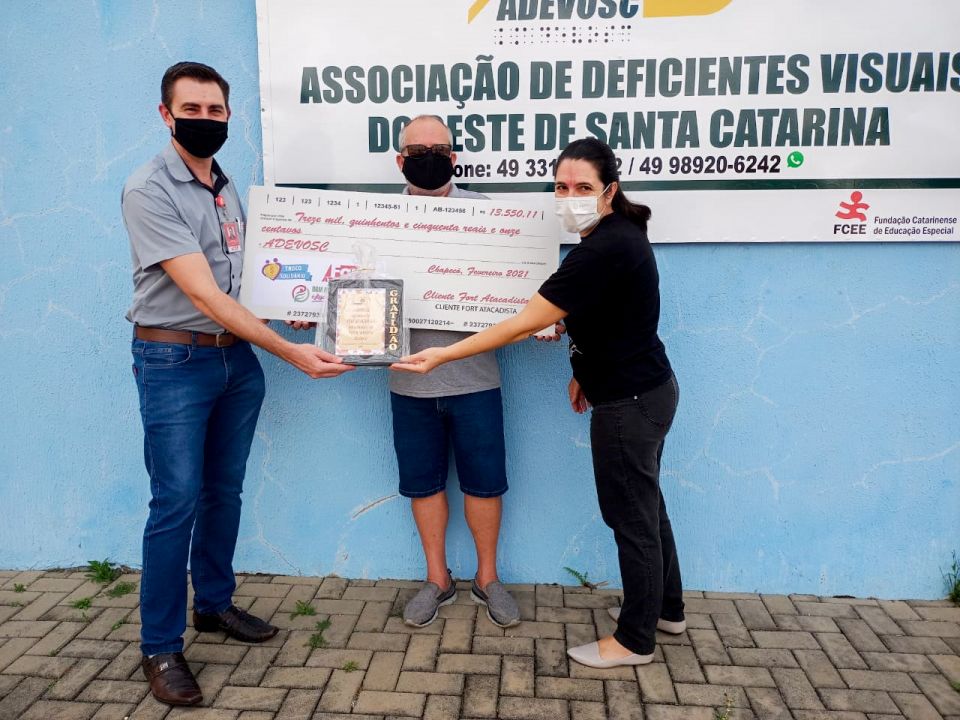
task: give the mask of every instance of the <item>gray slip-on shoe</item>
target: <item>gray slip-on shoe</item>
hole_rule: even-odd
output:
[[[433,582],[426,582],[420,590],[405,606],[403,616],[404,623],[413,627],[424,627],[430,624],[436,619],[440,607],[454,602],[457,596],[456,586],[448,569],[448,587],[445,591]]]
[[[621,658],[607,659],[601,657],[598,642],[596,641],[583,645],[567,649],[567,655],[576,662],[590,667],[603,669],[624,666],[644,665],[653,662],[654,653],[644,655],[636,654],[631,654]]]
[[[666,633],[675,635],[683,633],[686,629],[687,625],[685,620],[677,621],[670,621],[660,618],[657,623],[657,629]],[[613,620],[619,621],[621,607],[607,607],[608,613]]]
[[[519,608],[515,600],[500,582],[494,581],[488,584],[482,591],[474,578],[471,589],[471,597],[473,601],[486,607],[488,617],[492,623],[502,628],[516,626],[521,622]]]

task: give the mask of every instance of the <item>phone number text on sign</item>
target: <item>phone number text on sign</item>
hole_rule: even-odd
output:
[[[241,302],[259,317],[277,319],[320,319],[325,317],[327,282],[357,269],[354,247],[361,242],[375,247],[376,271],[405,281],[405,315],[407,327],[475,331],[519,312],[558,264],[560,232],[554,216],[536,203],[437,198],[251,186]]]

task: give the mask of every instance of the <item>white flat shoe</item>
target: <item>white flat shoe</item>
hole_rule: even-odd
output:
[[[631,666],[648,664],[652,662],[655,654],[641,655],[633,653],[624,657],[605,659],[600,656],[598,641],[568,649],[567,654],[570,658],[579,663],[590,667],[603,669],[621,666]]]
[[[662,619],[658,619],[657,625],[657,629],[666,633],[675,635],[683,633],[686,629],[687,625],[685,620],[679,621],[670,621]],[[613,620],[618,621],[620,616],[621,607],[608,607],[607,612]]]

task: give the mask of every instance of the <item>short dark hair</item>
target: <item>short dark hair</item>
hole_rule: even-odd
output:
[[[217,83],[223,94],[226,107],[229,109],[229,84],[214,68],[198,62],[187,61],[177,63],[168,68],[164,74],[161,83],[161,101],[169,110],[173,97],[173,88],[176,81],[182,78],[190,78],[202,82],[213,82]]]
[[[589,137],[571,142],[561,153],[554,170],[554,174],[564,160],[583,160],[589,162],[596,170],[601,181],[605,187],[614,181],[619,183],[611,203],[613,209],[641,228],[645,230],[652,213],[648,206],[630,201],[622,191],[616,158],[609,145],[594,137]]]

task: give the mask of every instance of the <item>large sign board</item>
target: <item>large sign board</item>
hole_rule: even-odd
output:
[[[399,130],[408,119],[423,113],[441,115],[452,129],[459,158],[456,182],[487,193],[549,192],[555,159],[569,141],[592,134],[609,143],[618,155],[623,188],[655,210],[650,238],[661,242],[958,240],[960,207],[960,33],[960,3],[937,0],[565,0],[257,0],[266,183],[327,189],[394,191],[402,180],[394,162]]]

